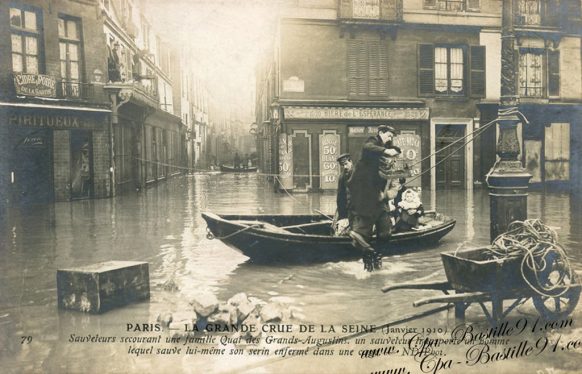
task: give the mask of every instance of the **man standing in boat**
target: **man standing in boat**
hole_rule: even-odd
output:
[[[353,241],[354,247],[362,251],[366,270],[371,271],[381,267],[381,257],[370,244],[375,226],[378,240],[386,240],[390,237],[391,227],[387,212],[385,208],[386,202],[385,192],[387,180],[381,177],[380,172],[381,163],[384,172],[391,167],[390,159],[395,157],[401,153],[401,149],[391,144],[396,132],[393,127],[386,125],[380,125],[376,136],[369,137],[364,143],[360,159],[356,165],[348,184],[350,199],[352,222],[352,228],[349,234]]]
[[[338,180],[337,199],[336,197],[337,207],[336,215],[334,218],[334,227],[336,235],[344,235],[349,228],[350,225],[349,220],[350,197],[347,183],[353,172],[353,162],[350,154],[344,153],[337,158],[337,162],[339,163],[341,171]]]

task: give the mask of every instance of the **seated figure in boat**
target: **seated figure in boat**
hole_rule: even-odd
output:
[[[419,230],[419,219],[424,213],[424,209],[418,193],[412,189],[406,188],[402,193],[399,201],[394,203],[399,214],[395,227],[397,231],[415,230]]]
[[[388,224],[391,231],[395,231],[395,226],[400,216],[400,212],[398,208],[398,203],[402,198],[402,194],[406,188],[405,184],[406,180],[405,178],[400,178],[398,179],[394,179],[389,181],[386,192],[385,191],[387,202],[386,200],[385,211],[388,213],[387,218],[390,222]]]
[[[337,199],[336,197],[337,208],[334,220],[333,229],[336,236],[348,235],[350,228],[350,222],[349,218],[350,206],[350,196],[347,183],[352,174],[353,168],[353,162],[349,153],[341,154],[337,159],[338,164],[339,163],[341,171],[338,180]]]

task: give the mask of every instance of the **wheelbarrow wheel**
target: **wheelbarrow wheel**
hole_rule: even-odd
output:
[[[533,303],[537,311],[540,313],[541,317],[548,321],[555,321],[567,317],[575,308],[579,300],[581,291],[580,280],[579,276],[574,271],[570,274],[561,274],[561,285],[569,288],[564,292],[564,287],[556,287],[556,296],[536,294],[532,297]],[[551,283],[551,281],[547,279],[547,283]]]

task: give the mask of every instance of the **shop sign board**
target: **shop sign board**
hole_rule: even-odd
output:
[[[402,170],[407,165],[411,170],[411,178],[407,178],[411,181],[406,183],[408,187],[421,187],[421,178],[417,177],[422,171],[420,161],[422,159],[421,148],[421,139],[420,135],[408,133],[398,135],[394,139],[394,145],[399,147],[402,152],[398,158],[395,167]]]
[[[293,156],[292,137],[286,134],[279,134],[279,175],[280,187],[284,189],[293,189]]]
[[[324,130],[322,134],[319,135],[319,145],[320,155],[319,159],[320,177],[320,188],[324,190],[336,189],[340,172],[339,166],[336,160],[340,153],[340,136],[333,130],[328,131]]]
[[[429,120],[429,108],[359,108],[337,107],[311,107],[289,106],[285,108],[285,119],[318,119],[325,120],[329,119],[336,120]]]
[[[22,127],[30,127],[56,129],[89,129],[98,127],[98,122],[94,120],[89,120],[80,116],[65,114],[61,115],[47,114],[47,112],[42,112],[42,114],[34,112],[30,113],[26,112],[18,112],[10,112],[8,116],[8,125]]]
[[[14,76],[14,83],[17,96],[18,95],[46,97],[56,97],[56,79],[53,77],[48,75],[34,74],[16,73]]]

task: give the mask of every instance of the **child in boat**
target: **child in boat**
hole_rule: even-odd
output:
[[[408,189],[403,190],[401,200],[397,203],[397,207],[400,217],[396,225],[397,231],[405,231],[410,229],[415,230],[419,230],[419,219],[424,213],[424,209],[420,200],[418,193],[412,189]]]

